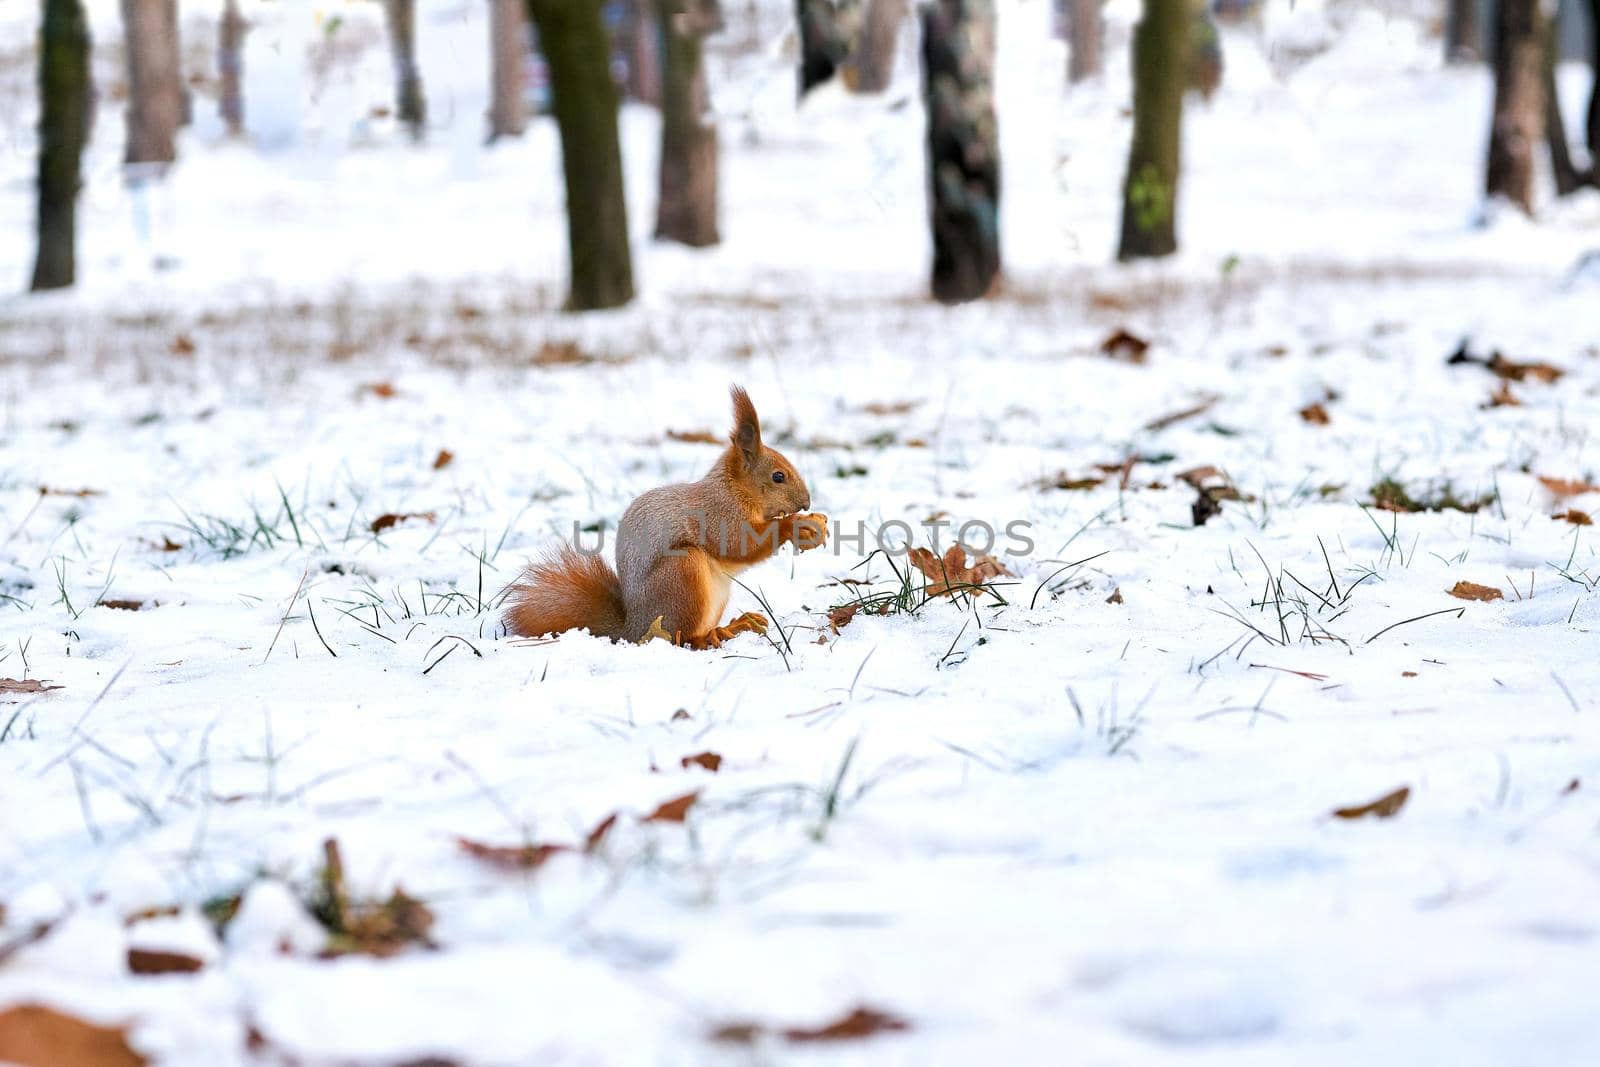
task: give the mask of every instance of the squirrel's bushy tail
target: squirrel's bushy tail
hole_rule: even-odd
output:
[[[503,619],[510,635],[536,637],[586,627],[593,635],[616,639],[621,637],[625,621],[625,610],[619,578],[601,555],[581,553],[565,543],[557,551],[530,565],[511,589]]]

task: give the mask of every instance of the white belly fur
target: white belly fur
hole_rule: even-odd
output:
[[[704,633],[720,624],[724,615],[730,595],[733,577],[748,568],[743,565],[725,564],[707,556],[707,587],[710,592],[704,615],[700,621],[699,633]]]

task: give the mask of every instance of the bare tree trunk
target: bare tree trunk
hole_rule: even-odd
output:
[[[1447,0],[1445,45],[1447,62],[1463,64],[1477,63],[1482,59],[1483,51],[1482,44],[1483,36],[1479,12],[1479,0]]]
[[[661,36],[655,13],[655,0],[628,0],[622,47],[628,58],[627,96],[631,99],[654,106],[661,104],[662,50]]]
[[[1549,149],[1552,173],[1558,196],[1566,196],[1580,188],[1589,177],[1579,172],[1572,160],[1556,83],[1556,71],[1559,55],[1559,32],[1557,20],[1551,19],[1545,29],[1542,69],[1546,102],[1545,117],[1545,136]]]
[[[176,160],[176,133],[183,120],[184,98],[177,27],[171,0],[120,0],[126,43],[129,90],[125,163],[170,163]]]
[[[997,122],[993,105],[993,74],[995,18],[993,0],[934,0],[921,8],[923,85],[926,107],[930,227],[933,239],[932,295],[943,304],[978,300],[990,293],[1001,269],[999,233],[1000,164]]]
[[[1486,190],[1489,196],[1503,196],[1531,214],[1534,200],[1535,149],[1546,133],[1545,114],[1544,39],[1537,0],[1499,0],[1493,56],[1495,95],[1486,166]]]
[[[628,303],[634,295],[621,154],[618,140],[617,89],[610,72],[610,47],[602,18],[600,0],[527,0],[550,71],[553,108],[560,132],[567,204],[571,268],[570,311],[616,307]]]
[[[720,12],[706,0],[658,0],[658,16],[663,34],[662,121],[656,238],[702,248],[719,242],[717,211],[718,143],[716,126],[710,119],[710,106],[702,53],[702,37],[721,28]]]
[[[1585,123],[1586,142],[1590,157],[1591,180],[1600,185],[1600,0],[1588,0],[1591,56],[1590,61],[1592,82]]]
[[[1120,261],[1168,256],[1176,251],[1176,211],[1180,169],[1182,105],[1191,46],[1191,20],[1187,0],[1144,0],[1143,12],[1133,40],[1134,124],[1125,181],[1120,243],[1117,256]]]
[[[1069,46],[1068,79],[1072,84],[1100,76],[1103,68],[1103,39],[1104,35],[1103,0],[1068,0],[1068,40]]]
[[[489,140],[519,136],[524,132],[526,111],[523,95],[523,71],[528,42],[526,26],[527,14],[522,0],[490,0],[491,96]]]
[[[907,0],[866,0],[859,38],[851,59],[853,71],[853,91],[860,93],[881,93],[887,89],[892,78],[900,29],[907,10]]]
[[[219,22],[218,46],[219,96],[219,114],[232,137],[242,135],[244,114],[242,93],[243,45],[247,25],[238,7],[238,0],[227,0]]]
[[[406,126],[413,140],[420,140],[425,130],[426,120],[426,104],[420,72],[416,59],[416,0],[385,0],[386,20],[395,72],[396,86],[396,111],[399,121]]]
[[[75,283],[76,204],[80,183],[80,162],[90,117],[90,41],[87,22],[80,0],[45,0],[38,74],[40,100],[37,223],[38,248],[30,289],[37,291],[71,286]]]

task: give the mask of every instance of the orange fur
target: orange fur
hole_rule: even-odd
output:
[[[542,636],[586,627],[592,634],[615,639],[622,636],[625,616],[620,583],[615,573],[600,555],[579,553],[573,546],[562,544],[558,550],[530,566],[512,589],[505,614],[508,632],[521,636]]]

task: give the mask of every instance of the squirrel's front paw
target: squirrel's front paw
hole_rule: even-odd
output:
[[[798,553],[822,546],[825,542],[829,530],[827,517],[819,513],[806,513],[795,516],[793,520],[793,536],[792,541]]]

